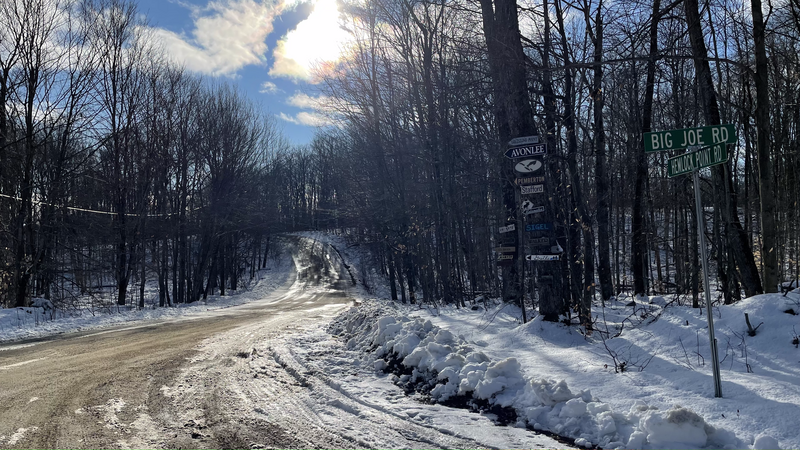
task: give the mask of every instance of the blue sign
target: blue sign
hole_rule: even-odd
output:
[[[548,222],[546,223],[540,223],[530,224],[526,225],[526,227],[525,231],[529,232],[540,231],[548,231],[552,230],[552,224]]]

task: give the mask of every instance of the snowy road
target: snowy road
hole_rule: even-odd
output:
[[[350,280],[321,243],[304,239],[295,248],[296,277],[277,291],[264,292],[261,299],[242,306],[212,311],[195,317],[94,332],[75,333],[41,341],[0,346],[0,448],[475,448],[492,446],[451,424],[437,423],[435,411],[443,407],[419,404],[400,395],[390,401],[366,401],[328,376],[322,367],[309,362],[308,355],[298,358],[295,336],[319,330],[336,314],[351,303],[344,290]],[[460,421],[465,428],[478,422],[495,430],[491,434],[509,435],[503,442],[513,446],[521,430],[491,427],[487,419],[465,412],[448,412],[438,417]],[[385,405],[400,403],[411,406],[392,408]],[[554,445],[544,437],[539,445]]]

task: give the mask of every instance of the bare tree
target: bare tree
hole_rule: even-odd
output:
[[[756,110],[758,169],[760,194],[762,239],[761,253],[764,259],[763,286],[766,293],[777,292],[779,281],[778,277],[779,271],[778,262],[777,233],[775,220],[776,212],[775,195],[773,185],[773,174],[770,147],[771,134],[770,125],[769,72],[765,40],[766,29],[761,0],[751,0],[756,66],[756,70],[754,75],[756,92]]]
[[[736,211],[735,202],[735,192],[733,188],[730,172],[726,164],[712,168],[712,178],[717,188],[715,198],[715,208],[720,211],[726,233],[729,250],[736,262],[743,285],[748,296],[763,292],[762,286],[752,251]],[[717,125],[721,123],[716,93],[708,60],[708,54],[701,25],[697,0],[685,0],[684,4],[695,68],[699,93],[705,118],[707,125]]]
[[[100,73],[97,93],[103,122],[99,139],[103,141],[104,158],[108,176],[106,180],[110,189],[114,194],[114,228],[116,235],[116,261],[117,305],[126,305],[128,286],[135,256],[133,249],[134,245],[130,237],[129,215],[132,210],[130,204],[130,191],[135,185],[134,153],[136,144],[134,131],[143,98],[141,89],[144,54],[146,44],[137,33],[137,13],[135,4],[126,0],[103,0],[91,5],[98,18],[93,43],[95,47],[94,51],[100,56],[98,62]]]

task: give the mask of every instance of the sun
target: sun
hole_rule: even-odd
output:
[[[316,0],[313,10],[306,20],[301,21],[295,28],[287,33],[278,43],[274,52],[275,62],[270,72],[271,75],[303,79],[307,80],[311,78],[316,68],[327,66],[329,63],[338,61],[347,45],[352,40],[352,36],[340,26],[340,13],[336,0]]]

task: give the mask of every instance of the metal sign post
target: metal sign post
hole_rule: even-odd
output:
[[[707,265],[707,254],[705,234],[705,221],[700,192],[700,185],[699,170],[693,170],[693,176],[694,188],[699,239],[704,282],[704,286],[706,301],[706,307],[710,344],[711,342],[712,367],[714,382],[715,397],[722,398],[721,380],[719,368],[717,345],[717,341],[715,337],[711,299],[709,276]]]
[[[732,124],[647,133],[644,135],[645,151],[648,152],[686,148],[695,148],[696,150],[668,159],[668,174],[670,178],[691,172],[693,177],[701,261],[702,265],[708,327],[711,352],[715,397],[721,398],[722,394],[717,342],[714,328],[705,234],[705,220],[701,197],[699,169],[725,163],[728,159],[726,144],[737,142],[736,130]],[[702,144],[707,146],[698,149]]]

